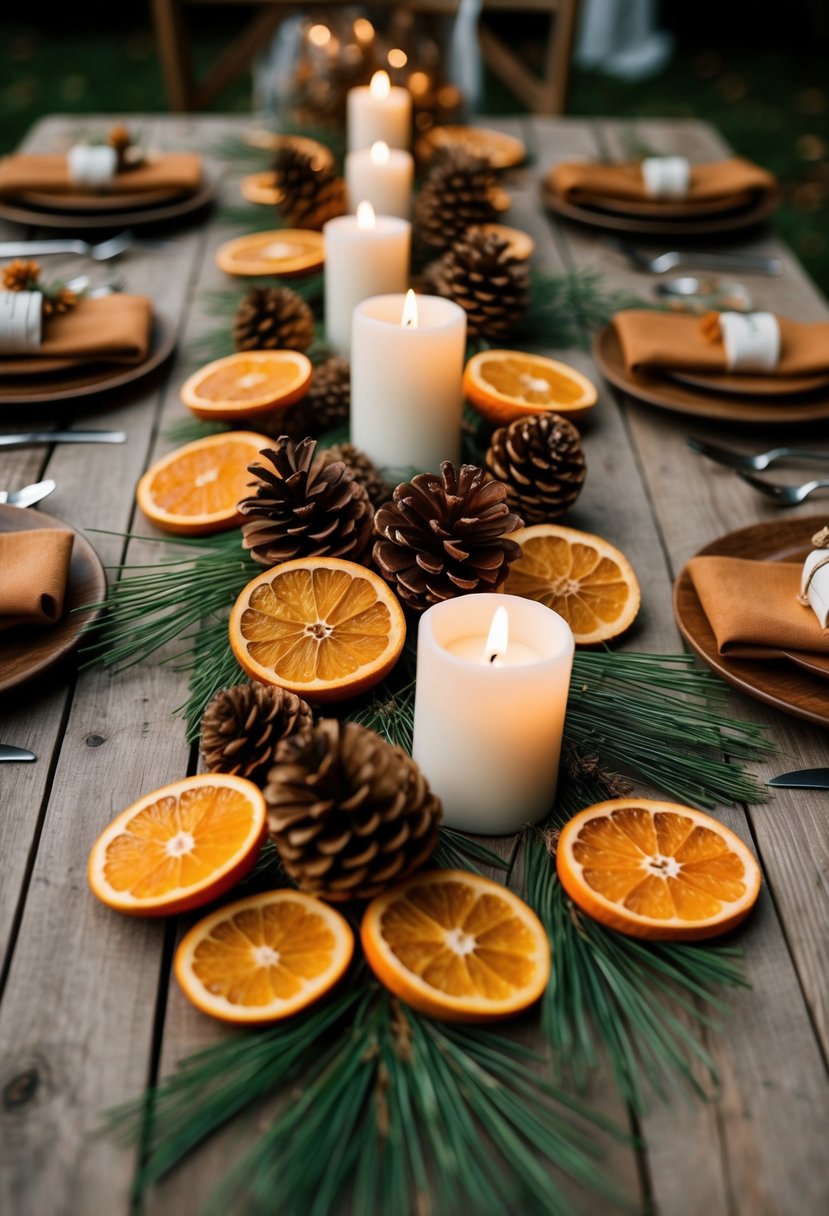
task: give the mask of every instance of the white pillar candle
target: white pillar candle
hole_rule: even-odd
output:
[[[462,380],[466,343],[466,313],[456,304],[437,296],[416,296],[412,293],[384,296],[364,300],[353,312],[351,371],[351,442],[366,452],[377,465],[388,468],[438,472],[442,460],[459,460],[462,404]]]
[[[407,89],[399,86],[391,86],[388,74],[384,71],[378,71],[373,76],[369,86],[362,86],[349,90],[347,98],[348,151],[369,148],[377,141],[383,141],[391,148],[409,148],[411,140],[411,95]]]
[[[345,159],[345,177],[350,211],[355,212],[360,201],[364,199],[371,203],[377,215],[388,215],[406,219],[410,218],[413,186],[414,161],[410,153],[401,149],[391,149],[385,142],[377,141],[368,149],[360,149],[348,153]]]
[[[546,816],[552,809],[556,793],[561,744],[574,651],[573,635],[565,621],[545,605],[519,597],[491,593],[460,596],[428,608],[419,623],[413,754],[434,792],[442,799],[445,825],[479,834],[507,834]],[[489,638],[495,612],[503,606],[508,616],[508,641]]]
[[[411,226],[406,220],[389,216],[376,217],[370,203],[360,203],[356,216],[338,217],[326,223],[323,229],[325,257],[324,284],[326,336],[328,343],[338,354],[348,357],[350,351],[353,311],[360,302],[368,297],[391,292],[405,292],[408,282],[410,256]]]

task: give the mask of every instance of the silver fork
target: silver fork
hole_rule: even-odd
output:
[[[707,253],[694,250],[673,250],[655,255],[642,251],[627,241],[611,238],[609,243],[622,252],[638,268],[654,274],[662,274],[681,265],[690,265],[704,269],[735,272],[750,271],[776,276],[782,274],[782,262],[777,258],[740,251]]]
[[[87,275],[82,275],[69,280],[65,284],[66,288],[78,294],[84,294],[86,298],[100,298],[115,293],[123,292],[126,288],[126,281],[123,276],[115,275],[105,283],[90,288],[91,278]]]
[[[71,253],[90,257],[92,260],[101,262],[111,260],[121,255],[135,240],[131,231],[125,231],[95,245],[79,239],[66,238],[25,241],[0,242],[0,257],[39,256],[48,254]]]
[[[775,462],[786,459],[796,459],[820,461],[829,461],[829,451],[810,451],[786,447],[775,448],[760,454],[745,454],[712,444],[694,437],[688,437],[685,442],[691,450],[721,464],[731,468],[752,471],[763,471]]]
[[[782,506],[793,506],[803,502],[815,491],[820,489],[829,488],[829,479],[816,479],[797,485],[780,485],[767,482],[742,470],[738,470],[738,476],[754,488],[772,499]]]

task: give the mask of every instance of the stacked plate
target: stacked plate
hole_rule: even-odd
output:
[[[33,190],[19,193],[14,198],[0,199],[0,218],[41,228],[68,231],[74,233],[138,228],[173,221],[201,210],[213,200],[216,182],[206,175],[195,191],[185,193],[172,189],[114,194],[77,192],[68,197]]]

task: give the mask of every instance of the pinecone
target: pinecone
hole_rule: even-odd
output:
[[[2,285],[4,290],[14,292],[38,290],[41,271],[41,267],[39,263],[33,260],[15,259],[7,264],[3,269]]]
[[[510,563],[520,557],[520,547],[506,535],[522,526],[522,520],[508,509],[506,486],[487,479],[483,469],[464,464],[458,473],[448,460],[441,465],[441,476],[423,472],[394,490],[393,501],[380,507],[375,518],[375,531],[382,539],[375,542],[373,554],[377,567],[407,606],[421,612],[431,605],[464,593],[495,591],[506,579]]]
[[[486,465],[490,473],[507,487],[507,502],[531,524],[555,519],[569,509],[578,497],[586,476],[585,456],[578,431],[570,421],[554,413],[546,413],[516,420],[506,427],[495,431],[486,455]]]
[[[277,746],[285,737],[309,733],[313,724],[311,708],[304,700],[283,688],[255,683],[237,685],[217,693],[207,706],[201,725],[201,751],[209,771],[240,775],[262,787],[274,762]]]
[[[401,748],[391,745],[374,732],[355,723],[324,718],[308,736],[289,738],[279,745],[265,790],[270,834],[287,873],[304,890],[330,901],[372,898],[392,882],[402,880],[427,860],[435,846],[441,813],[440,802],[430,790],[416,763]]]
[[[309,435],[318,435],[347,423],[350,409],[350,365],[347,360],[338,356],[332,356],[315,368],[309,391],[301,401],[282,412],[282,427],[285,432],[297,439]]]
[[[256,495],[239,502],[239,511],[251,518],[242,525],[243,546],[259,564],[268,568],[295,557],[330,556],[359,561],[370,540],[374,511],[365,488],[356,481],[344,464],[337,462],[322,468],[312,468],[316,440],[307,437],[297,444],[284,434],[277,441],[275,449],[265,449],[261,454],[273,466],[251,465],[249,471],[257,477]]]
[[[473,231],[460,238],[438,261],[427,267],[424,276],[430,290],[459,304],[467,314],[467,331],[469,335],[496,339],[513,329],[525,314],[529,304],[530,273],[528,260],[515,257],[510,251],[509,242],[496,234]]]
[[[327,220],[346,213],[346,193],[344,180],[336,175],[332,169],[316,165],[313,157],[293,144],[285,143],[277,153],[274,162],[274,185],[282,194],[277,206],[280,214],[287,224],[294,227],[319,230]]]
[[[234,347],[235,351],[285,349],[305,351],[315,339],[315,325],[313,313],[307,302],[288,287],[253,287],[240,303],[235,316],[233,330]]]
[[[375,508],[388,501],[392,493],[392,487],[383,477],[376,465],[364,452],[348,443],[333,445],[321,452],[315,461],[315,467],[322,466],[338,461],[344,462],[356,481],[364,486],[372,503]]]
[[[417,197],[414,216],[414,234],[416,240],[435,249],[446,250],[459,238],[463,237],[470,226],[494,222],[499,216],[493,200],[495,177],[486,159],[462,148],[440,151],[433,159],[429,173]]]

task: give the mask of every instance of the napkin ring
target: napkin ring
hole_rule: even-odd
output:
[[[796,597],[800,604],[808,608],[811,604],[808,593],[817,572],[829,564],[829,551],[821,559],[814,564],[807,574],[805,568],[800,591]],[[825,527],[810,538],[814,549],[829,549],[829,527]]]

